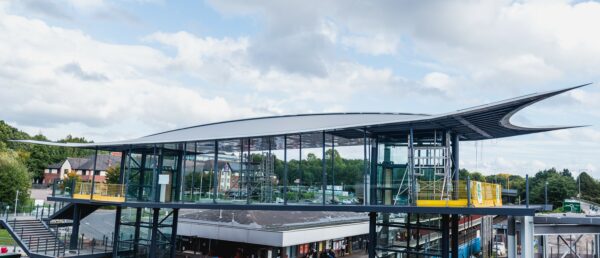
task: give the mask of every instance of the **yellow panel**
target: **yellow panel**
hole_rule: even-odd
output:
[[[100,196],[94,195],[93,200],[101,201],[114,202],[124,202],[125,200],[125,198],[123,197],[105,196]]]
[[[73,198],[76,199],[88,199],[88,201],[91,197],[90,195],[86,194],[73,194]]]
[[[417,200],[417,206],[422,207],[467,207],[467,200],[465,199],[460,199],[458,200]]]

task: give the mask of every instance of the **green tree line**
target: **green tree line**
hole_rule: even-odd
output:
[[[34,135],[32,136],[11,126],[0,119],[0,203],[13,206],[15,199],[15,192],[19,189],[19,203],[25,203],[29,198],[29,190],[33,182],[42,182],[44,170],[49,164],[57,163],[69,157],[83,157],[91,154],[91,151],[72,148],[64,148],[20,143],[10,141],[15,139],[24,140],[33,140],[48,141],[48,138],[41,134]],[[74,137],[69,135],[58,142],[71,142],[82,143],[89,142],[84,138]]]

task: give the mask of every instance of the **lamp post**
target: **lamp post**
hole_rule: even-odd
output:
[[[545,183],[545,187],[544,191],[545,190],[544,194],[545,198],[545,206],[549,205],[548,204],[548,194],[547,189],[548,185],[548,181],[546,181]],[[546,209],[546,207],[543,208]]]
[[[14,212],[14,216],[17,217],[17,210],[18,202],[19,190],[16,190],[15,203]]]

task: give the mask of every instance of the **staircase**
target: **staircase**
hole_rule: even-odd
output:
[[[54,257],[63,256],[65,249],[65,245],[41,220],[33,219],[22,219],[18,220],[11,220],[7,221],[1,220],[0,223],[5,228],[6,228],[22,249],[27,253],[29,257]]]
[[[63,206],[63,207],[52,214],[48,216],[48,220],[57,220],[55,219],[69,220],[73,218],[74,205],[73,203],[69,203]],[[98,209],[100,206],[97,205],[79,204],[80,215],[80,219],[82,219],[86,217]]]

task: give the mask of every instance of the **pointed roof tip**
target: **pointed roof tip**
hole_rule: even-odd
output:
[[[580,88],[593,84],[593,82],[589,82],[584,84],[573,86],[565,88],[552,91],[548,92],[549,93],[559,94],[565,92]]]

